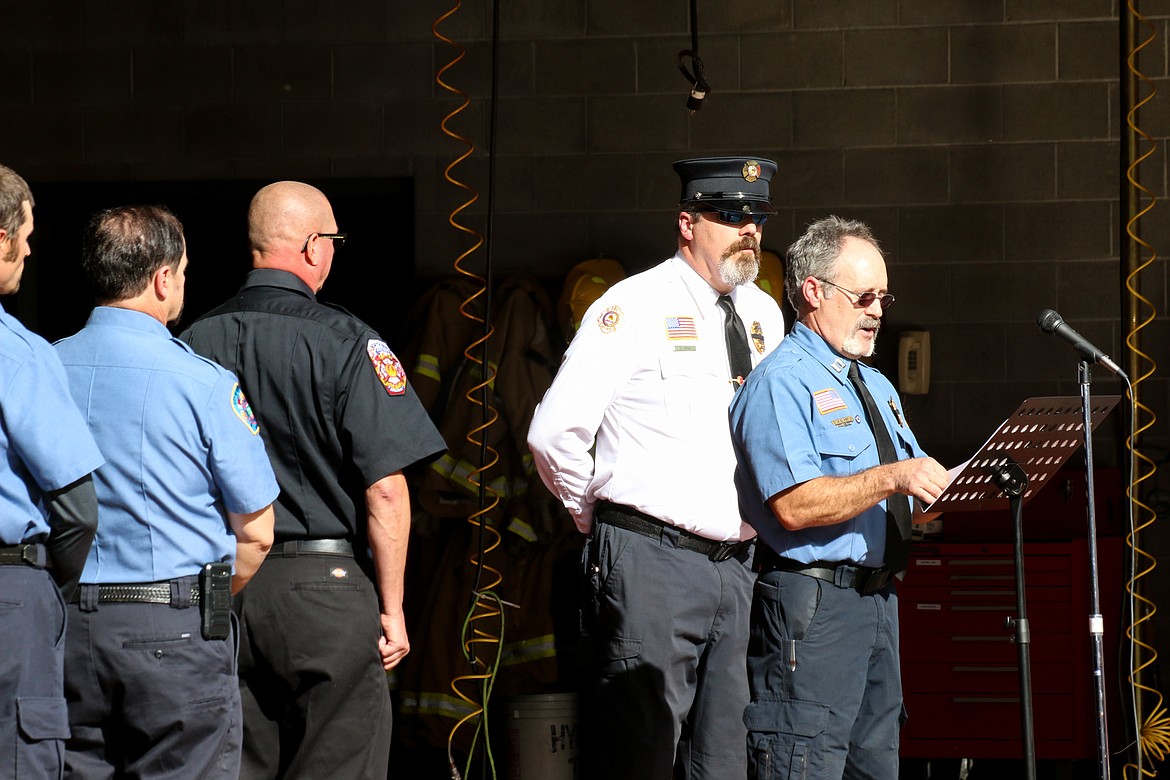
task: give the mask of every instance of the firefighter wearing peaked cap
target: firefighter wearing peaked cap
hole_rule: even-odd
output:
[[[776,163],[756,156],[686,159],[673,165],[682,185],[674,256],[611,287],[589,307],[553,382],[534,414],[528,439],[540,477],[564,505],[587,540],[583,558],[582,639],[583,672],[579,754],[583,777],[648,780],[742,777],[746,774],[744,708],[749,698],[744,661],[753,576],[750,567],[753,532],[741,519],[733,478],[735,462],[728,426],[728,406],[743,376],[784,337],[783,316],[775,301],[752,283],[759,269],[761,228],[772,211],[769,189]]]

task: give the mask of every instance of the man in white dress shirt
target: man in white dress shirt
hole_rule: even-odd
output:
[[[673,165],[683,184],[675,256],[612,287],[592,305],[567,351],[557,376],[535,413],[527,439],[543,481],[564,504],[587,539],[583,556],[581,714],[579,760],[583,778],[658,780],[745,777],[746,731],[742,718],[748,695],[745,664],[752,587],[751,542],[755,531],[741,519],[734,482],[735,457],[729,434],[728,407],[745,376],[784,336],[783,316],[775,300],[753,284],[759,269],[761,226],[771,211],[769,185],[776,163],[756,157],[687,159]]]

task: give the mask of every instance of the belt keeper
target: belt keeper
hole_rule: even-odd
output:
[[[79,607],[80,611],[88,613],[95,612],[99,609],[99,586],[90,584],[80,584],[77,591]]]

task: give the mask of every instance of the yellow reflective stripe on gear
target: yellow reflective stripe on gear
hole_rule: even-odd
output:
[[[417,374],[430,378],[437,382],[441,382],[441,374],[438,357],[424,354],[419,356],[416,362],[415,369]]]
[[[431,468],[443,477],[472,495],[477,495],[479,488],[469,477],[477,468],[467,461],[457,460],[449,454],[444,454],[442,457],[432,462]],[[488,483],[487,487],[498,497],[505,498],[511,495],[506,477],[500,476]]]
[[[518,518],[514,517],[510,519],[506,530],[529,542],[536,542],[538,539],[537,535],[531,525],[522,521]]]
[[[528,662],[556,657],[555,638],[551,633],[519,642],[505,644],[502,654],[501,661],[501,666],[512,666]]]
[[[407,696],[403,697],[399,708],[401,713],[410,714],[431,715],[459,720],[476,712],[480,708],[456,696],[433,692],[421,692],[417,697]]]

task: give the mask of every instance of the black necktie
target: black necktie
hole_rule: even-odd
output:
[[[736,313],[734,305],[729,295],[720,295],[717,300],[717,304],[724,312],[724,327],[730,371],[734,385],[740,386],[752,369],[751,353],[745,328]]]
[[[905,496],[895,493],[887,498],[886,550],[885,557],[887,567],[895,573],[903,572],[907,566],[911,534],[911,521],[909,505]],[[888,464],[898,460],[891,436],[873,398],[860,377],[857,362],[853,361],[850,366],[848,377],[864,404],[868,421],[875,438],[881,464]]]

